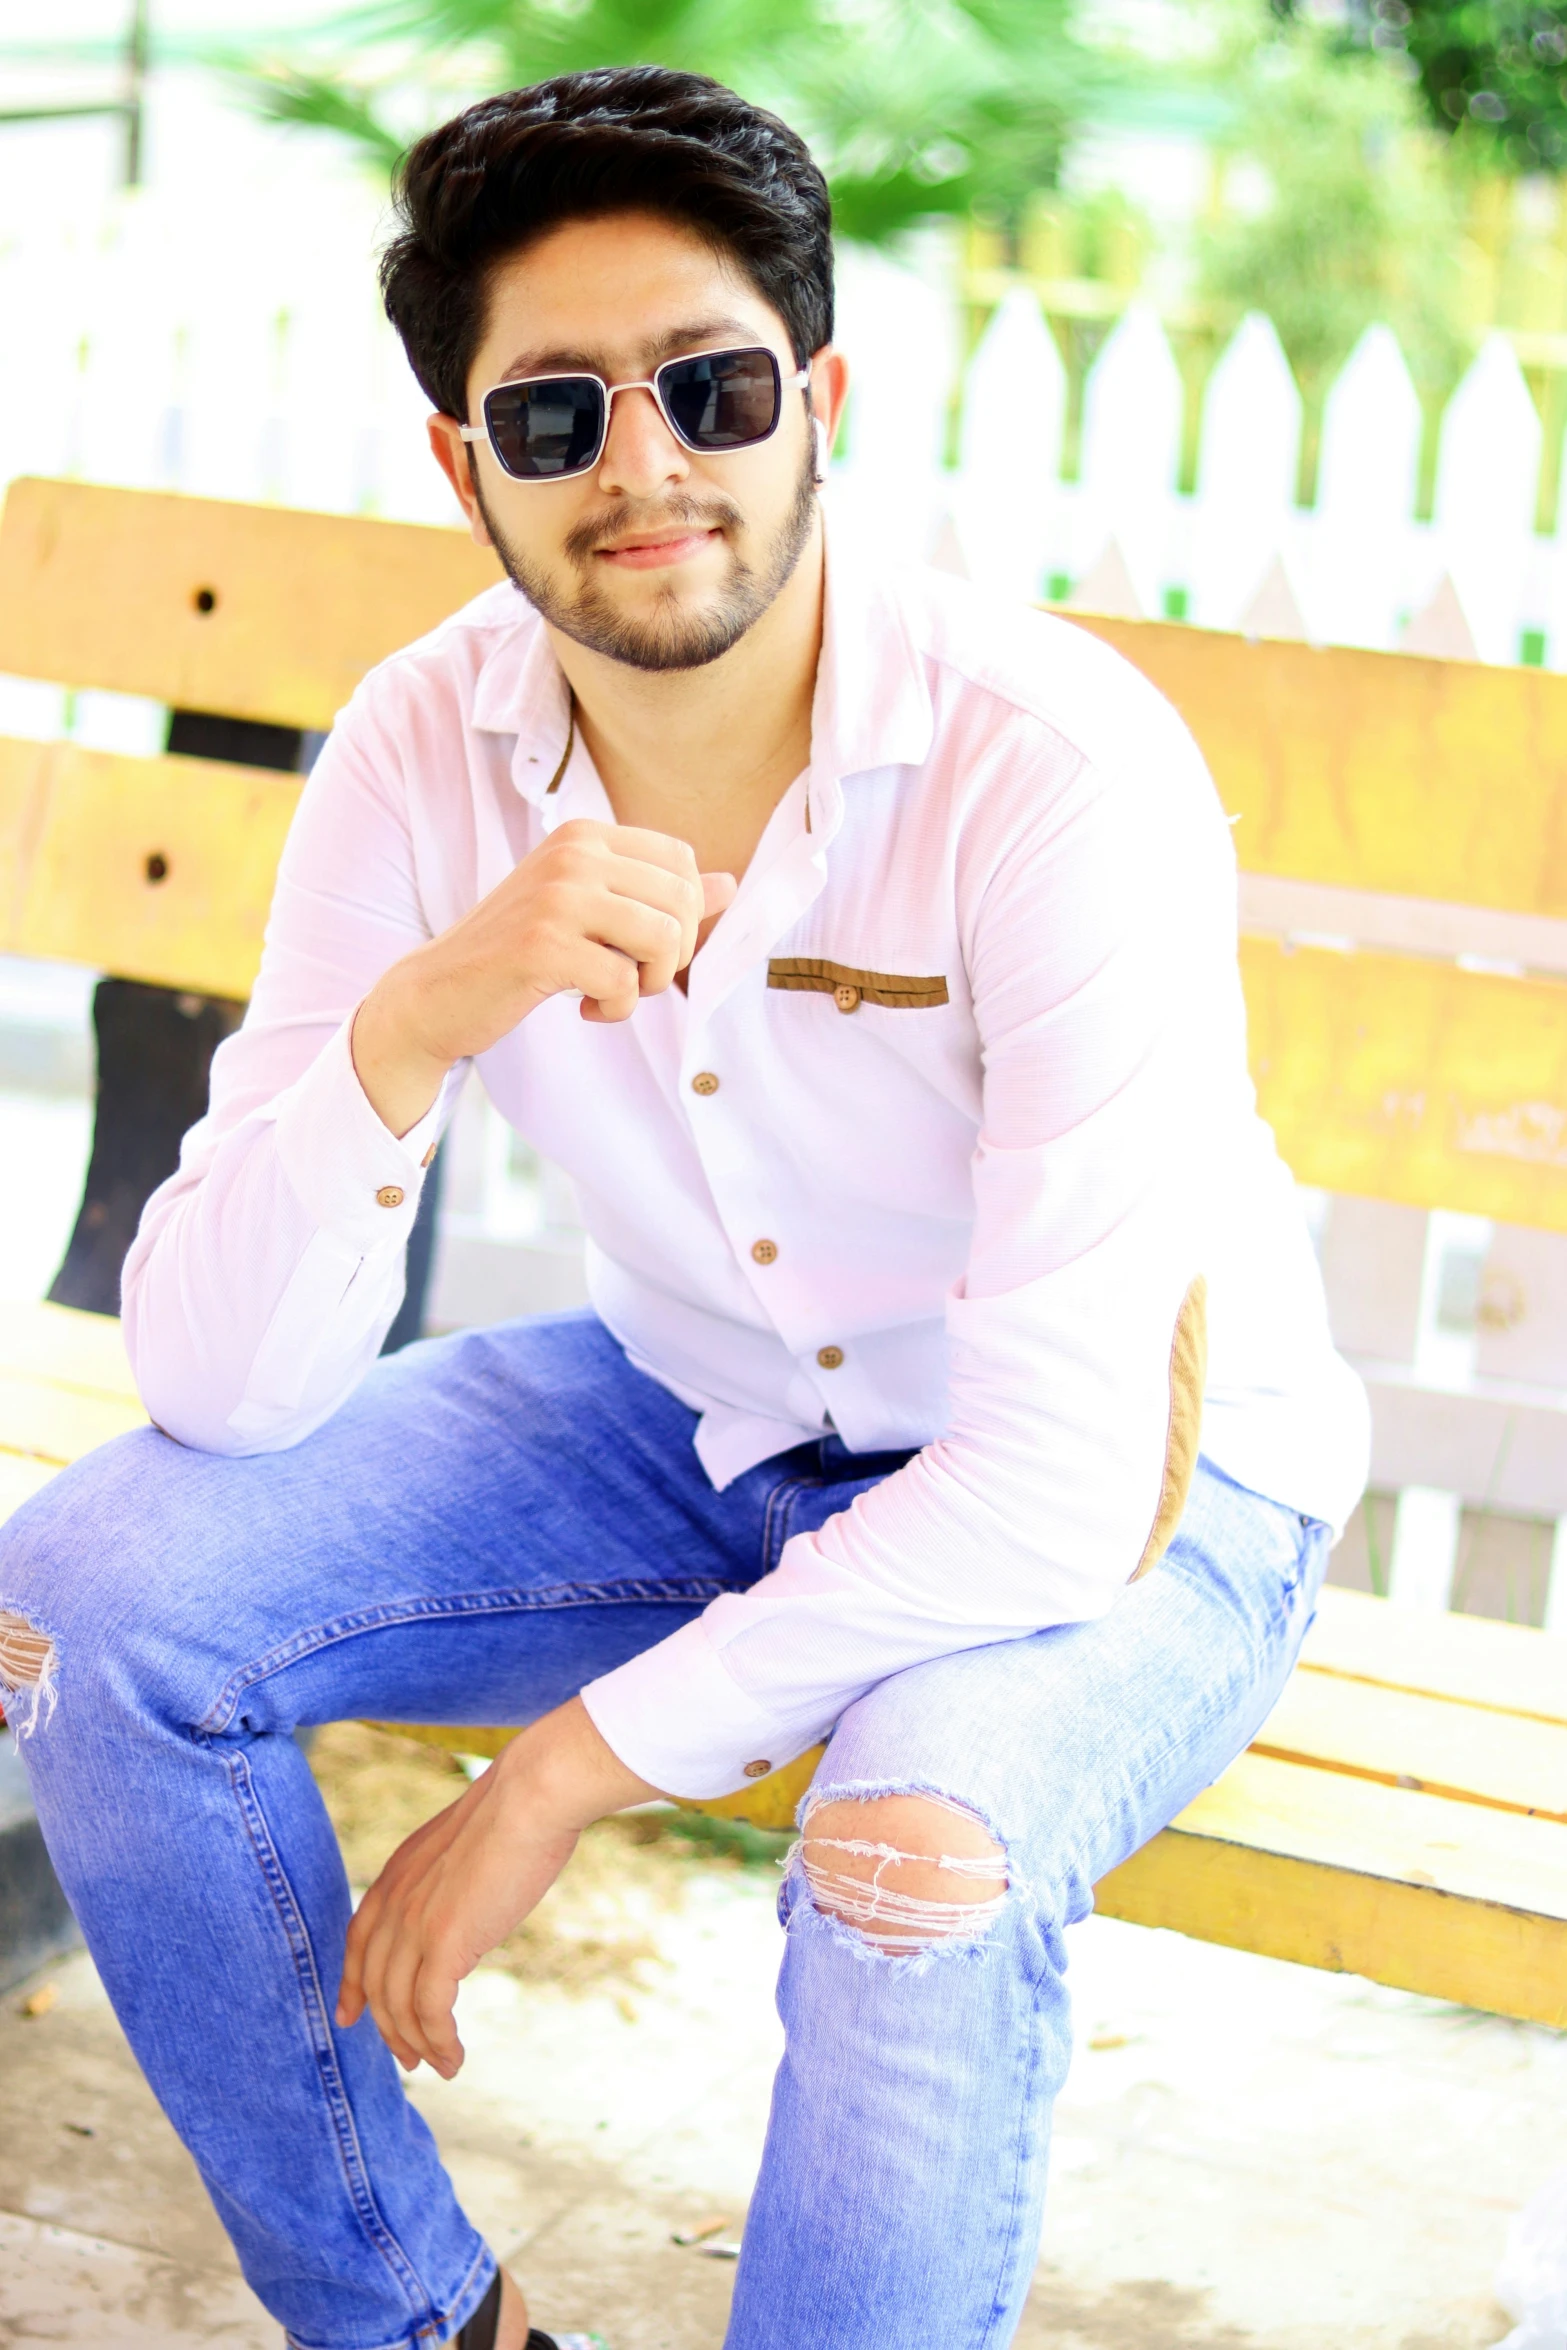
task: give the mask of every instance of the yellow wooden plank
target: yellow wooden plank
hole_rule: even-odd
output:
[[[256,974],[278,861],[301,787],[297,777],[191,758],[139,759],[60,743],[32,761],[25,826],[29,835],[9,929],[0,935],[5,952],[87,964],[129,978],[236,999],[247,996]],[[23,767],[10,744],[5,749],[14,773]]]
[[[117,1395],[92,1392],[18,1374],[0,1373],[0,1450],[64,1466],[127,1429],[146,1424],[146,1414],[138,1403]]]
[[[1396,1786],[1567,1823],[1567,1726],[1318,1672],[1296,1672],[1252,1745],[1251,1752],[1334,1770]]]
[[[1383,1983],[1560,2028],[1567,2027],[1567,1828],[1247,1754],[1162,1835],[1099,1884],[1095,1902],[1104,1914]]]
[[[1242,638],[1201,629],[1084,616],[1079,623],[1115,646],[1169,696],[1202,746],[1227,811],[1239,817],[1234,838],[1244,871],[1526,913],[1567,915],[1567,678],[1543,672]]]
[[[501,576],[495,557],[473,545],[466,532],[24,477],[11,485],[0,527],[0,671],[147,696],[164,703],[294,726],[326,728],[368,667],[432,627]]]
[[[1304,1672],[1334,1675],[1567,1725],[1567,1641],[1530,1627],[1456,1614],[1432,1614],[1403,1608],[1364,1593],[1329,1585],[1320,1594],[1317,1615],[1301,1649],[1300,1667]]]
[[[0,1524],[58,1472],[58,1464],[44,1461],[32,1456],[20,1456],[0,1449]]]
[[[19,918],[47,791],[53,756],[50,745],[0,737],[0,942],[11,934]]]
[[[1524,1225],[1567,1231],[1567,982],[1482,975],[1440,962],[1371,953],[1343,954],[1248,938],[1241,943],[1252,1065],[1261,1107],[1293,1172],[1304,1183],[1417,1205],[1466,1211]]]
[[[125,1348],[122,1324],[117,1317],[87,1312],[44,1301],[0,1303],[0,1373],[101,1393],[136,1404],[137,1392]]]
[[[1557,1919],[1348,1871],[1332,1863],[1303,1861],[1168,1830],[1097,1888],[1101,1914],[1329,1971],[1356,1974],[1376,1982],[1558,2029],[1567,2026],[1567,1925]]]

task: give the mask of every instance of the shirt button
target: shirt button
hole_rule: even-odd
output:
[[[773,1767],[770,1761],[765,1759],[758,1759],[747,1763],[744,1767],[744,1775],[749,1779],[759,1779],[771,1773]]]
[[[818,1350],[816,1358],[818,1365],[825,1370],[834,1370],[844,1363],[844,1350],[836,1345],[827,1345]]]
[[[405,1192],[402,1187],[395,1185],[385,1185],[376,1191],[376,1203],[387,1209],[399,1208],[405,1200]]]
[[[861,1000],[861,991],[859,987],[845,982],[835,987],[833,993],[837,1008],[843,1013],[853,1013],[858,1007]]]
[[[779,1253],[777,1244],[769,1238],[758,1239],[752,1246],[751,1255],[756,1263],[763,1266],[770,1265],[776,1261]]]
[[[711,1072],[705,1071],[695,1075],[691,1081],[692,1090],[700,1096],[711,1096],[719,1090],[720,1081],[717,1075]]]

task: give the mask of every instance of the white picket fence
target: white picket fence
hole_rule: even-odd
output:
[[[856,383],[831,497],[895,557],[936,561],[1019,598],[1068,581],[1082,602],[1155,615],[1179,603],[1198,624],[1514,661],[1531,633],[1535,656],[1567,669],[1567,524],[1549,541],[1533,532],[1542,428],[1508,340],[1484,343],[1443,417],[1434,520],[1413,519],[1421,412],[1392,333],[1372,326],[1352,353],[1327,402],[1315,509],[1294,506],[1302,403],[1272,326],[1244,319],[1206,386],[1196,494],[1177,491],[1183,387],[1158,317],[1134,304],[1108,337],[1086,382],[1079,481],[1059,478],[1068,385],[1035,296],[1020,285],[994,313],[963,378],[957,468],[942,465],[959,356],[957,305],[942,280],[851,249],[840,258],[841,331]],[[40,227],[0,251],[0,302],[9,362],[0,372],[0,482],[26,471],[427,521],[454,520],[450,495],[424,447],[424,403],[375,302],[368,210],[335,235],[321,208],[267,216],[243,241],[145,199],[74,238]],[[1354,1200],[1312,1202],[1340,1338],[1371,1378],[1377,1413],[1376,1483],[1400,1493],[1390,1554],[1393,1593],[1415,1605],[1448,1604],[1465,1507],[1558,1524],[1548,1616],[1567,1631],[1567,1242]],[[454,1130],[434,1316],[448,1324],[567,1304],[580,1294],[580,1241],[568,1187],[530,1158],[472,1094]],[[163,714],[104,695],[62,696],[0,680],[0,730],[50,734],[66,728],[111,747],[153,749]],[[1540,964],[1538,938],[1524,951],[1457,918],[1448,949]],[[1567,924],[1553,966],[1567,974]]]

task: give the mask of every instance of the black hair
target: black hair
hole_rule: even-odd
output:
[[[417,141],[399,168],[393,197],[400,228],[381,259],[383,301],[420,385],[441,413],[465,417],[468,371],[484,332],[489,273],[495,263],[563,222],[628,210],[653,211],[689,228],[730,259],[784,321],[798,365],[832,338],[834,301],[830,202],[825,181],[803,141],[784,122],[703,75],[646,66],[582,71],[480,101]]]

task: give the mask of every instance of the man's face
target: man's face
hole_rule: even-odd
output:
[[[509,378],[578,372],[597,374],[610,384],[645,381],[666,358],[720,348],[763,345],[775,353],[785,385],[778,429],[764,443],[709,457],[692,452],[675,436],[649,390],[620,391],[612,402],[605,448],[593,469],[562,481],[518,481],[503,471],[487,441],[474,442],[476,481],[472,501],[515,583],[553,627],[600,654],[644,670],[688,669],[720,657],[765,613],[787,582],[815,528],[814,443],[805,393],[787,384],[797,367],[783,322],[735,268],[685,229],[655,216],[633,212],[564,225],[497,267],[492,279],[485,333],[468,379],[469,421],[481,422],[484,393]],[[434,420],[437,449],[462,494],[468,467],[450,427]],[[829,395],[836,392],[841,361],[828,358]]]

